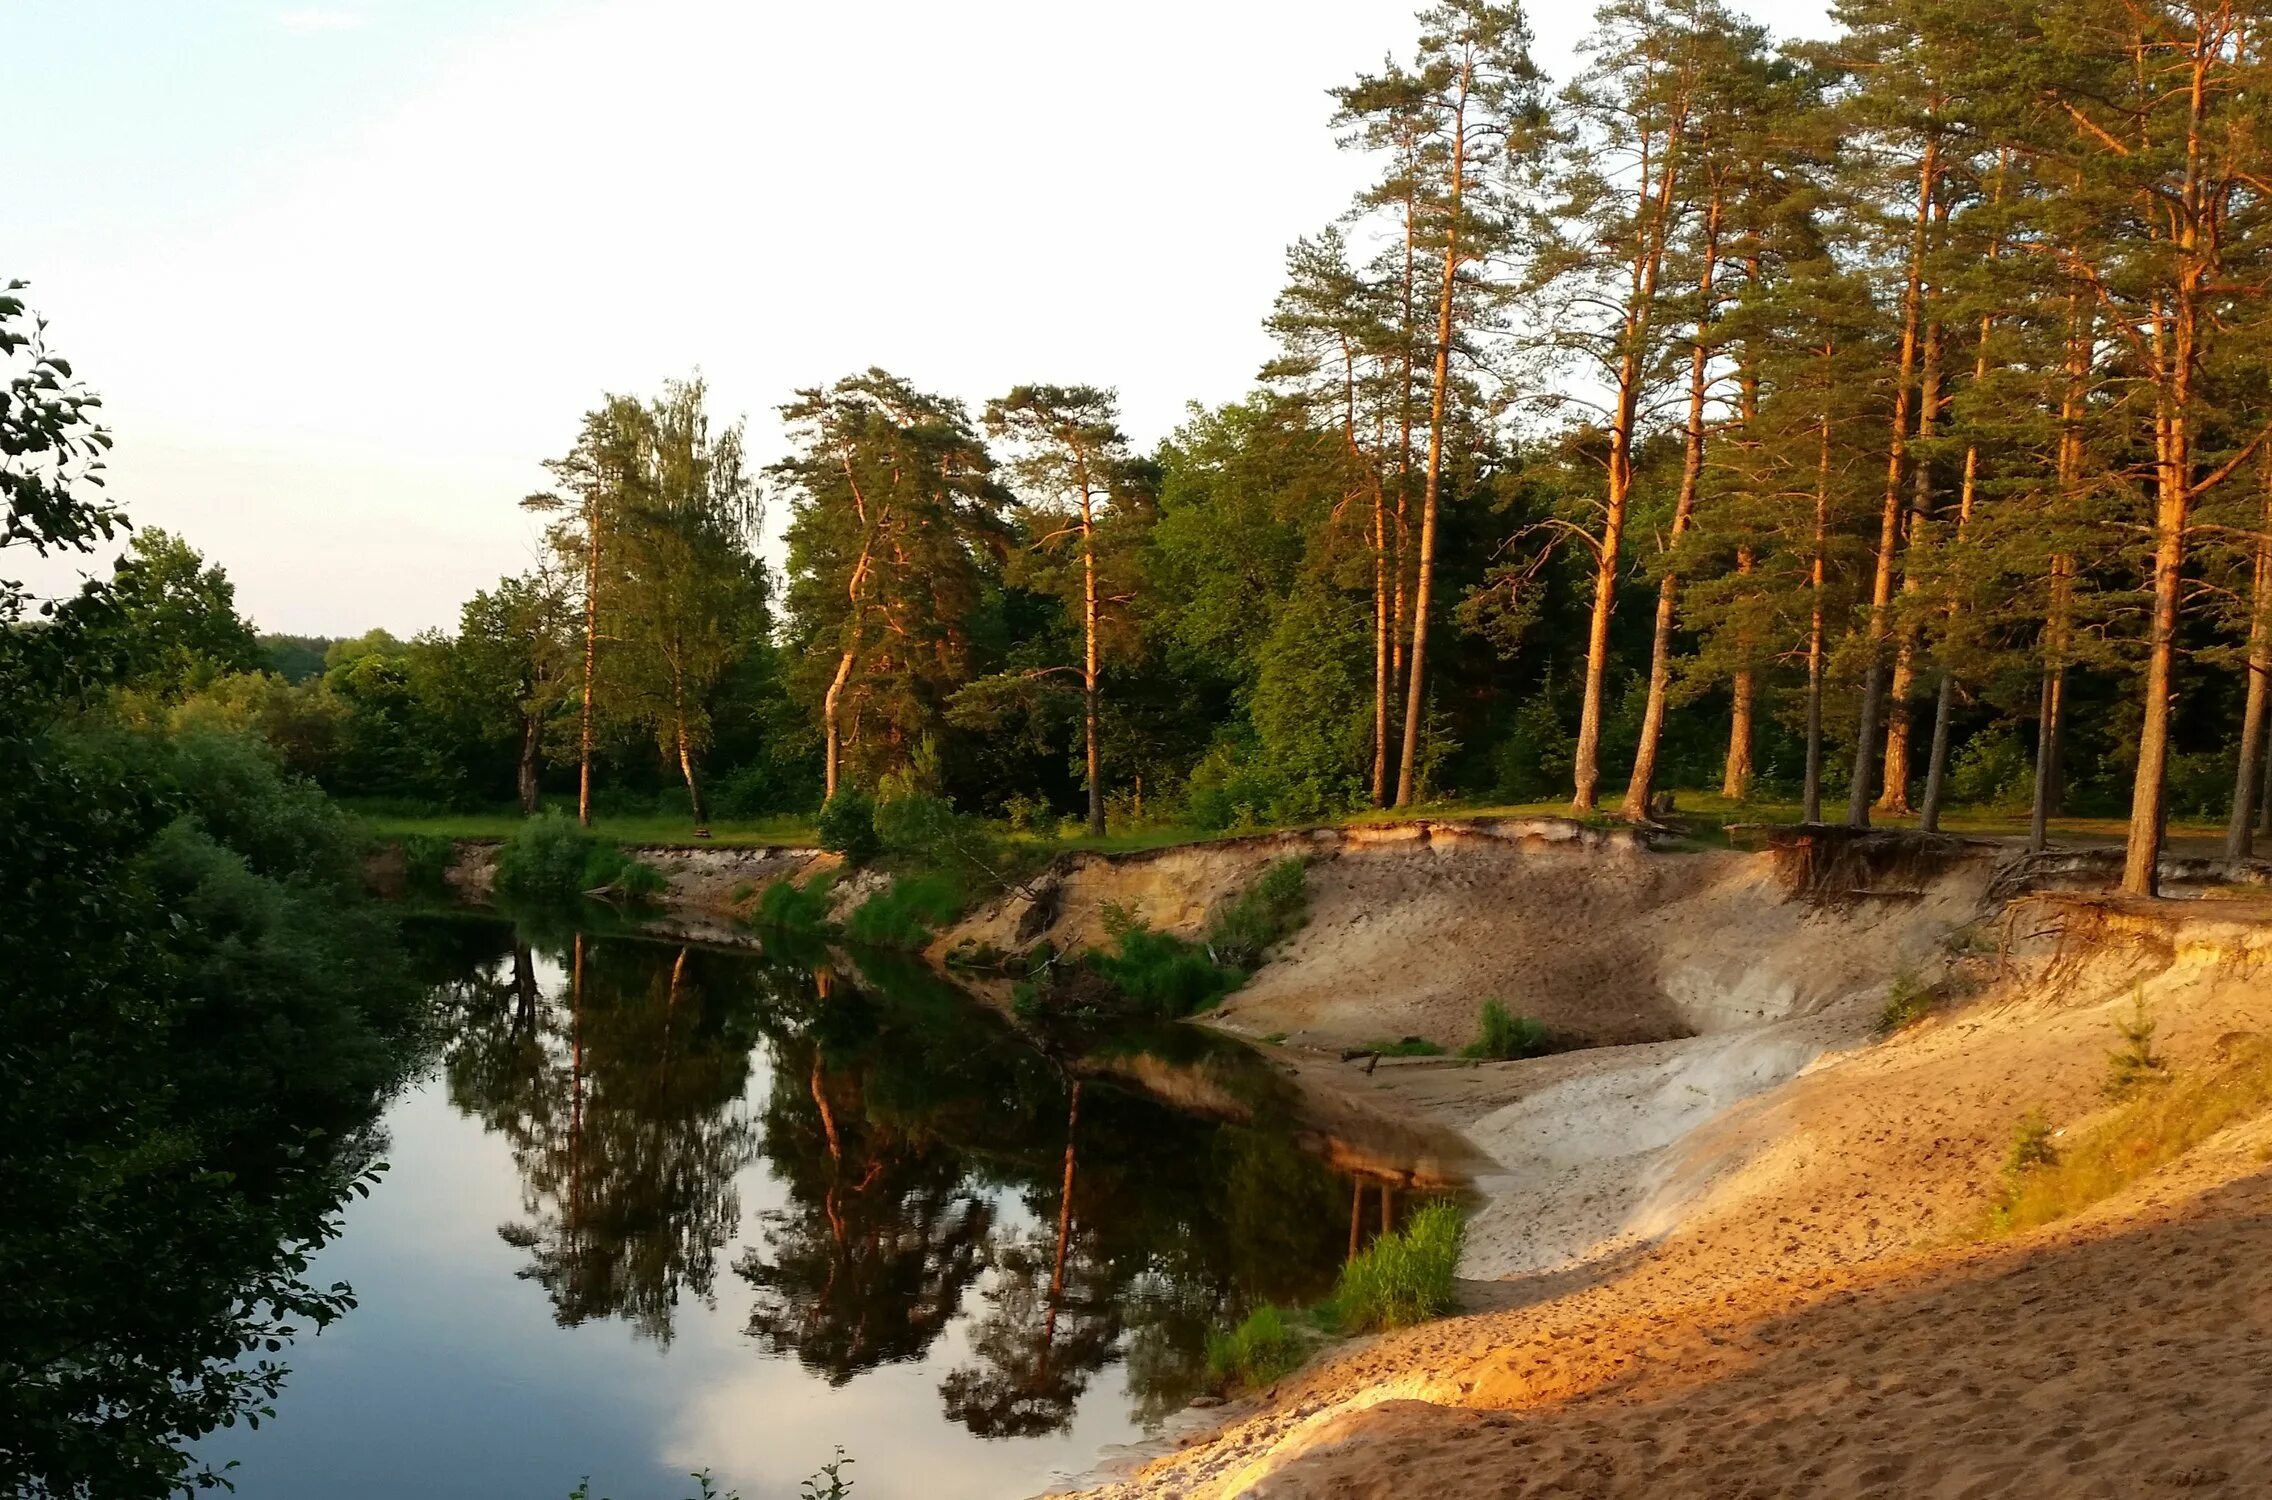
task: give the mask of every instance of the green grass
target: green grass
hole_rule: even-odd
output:
[[[1480,1009],[1477,1039],[1461,1050],[1462,1058],[1482,1060],[1510,1060],[1538,1056],[1555,1050],[1554,1038],[1545,1024],[1531,1017],[1515,1015],[1500,1000],[1488,998]]]
[[[1282,1309],[1266,1303],[1233,1328],[1210,1332],[1207,1343],[1208,1382],[1218,1389],[1265,1387],[1297,1368],[1305,1361],[1305,1341]]]
[[[2226,1061],[2202,1073],[2174,1076],[2159,1086],[2141,1089],[2070,1143],[2054,1148],[2054,1136],[2038,1111],[2032,1111],[2016,1126],[2000,1192],[1982,1233],[1998,1236],[2067,1218],[2176,1160],[2221,1130],[2272,1110],[2272,1040],[2252,1036],[2233,1051]]]
[[[830,895],[836,878],[834,871],[823,871],[802,883],[782,878],[760,892],[757,909],[751,919],[753,925],[806,934],[821,934],[829,928]]]
[[[759,820],[712,822],[709,840],[697,840],[687,819],[659,815],[596,816],[591,831],[598,837],[618,845],[775,847],[816,847],[813,819],[806,817],[778,817]],[[516,810],[406,814],[385,808],[358,809],[352,799],[343,799],[375,836],[382,838],[421,836],[460,840],[502,840],[509,837],[527,820]],[[548,801],[546,810],[574,815],[572,800]]]
[[[1367,1044],[1366,1050],[1383,1057],[1428,1057],[1444,1055],[1446,1049],[1440,1044],[1418,1036],[1406,1036],[1395,1041],[1382,1040]]]
[[[926,872],[901,875],[857,906],[845,924],[845,936],[852,942],[913,952],[927,945],[938,929],[952,922],[970,902],[968,887],[951,873]]]
[[[690,821],[682,816],[604,814],[595,819],[594,831],[612,842],[629,845],[817,846],[814,815],[781,815],[761,819],[714,821],[710,840],[695,840]],[[454,839],[503,839],[523,820],[516,810],[502,808],[464,812],[404,812],[399,805],[342,798],[379,837],[427,834]],[[1028,833],[1008,833],[1003,841],[1037,858],[1068,851],[1126,853],[1248,837],[1253,831],[1208,831],[1176,822],[1160,822],[1095,838],[1084,835],[1054,838]],[[1675,789],[1676,819],[1691,831],[1681,847],[1720,847],[1728,842],[1723,829],[1732,824],[1796,824],[1801,809],[1797,802],[1768,799],[1739,802],[1694,789]],[[1371,809],[1302,826],[1367,825],[1427,818],[1567,817],[1570,809],[1565,799],[1512,803],[1480,799],[1437,802],[1401,809]],[[1988,837],[2023,837],[2028,827],[2024,809],[1958,807],[1945,810],[1941,825],[1947,832]],[[2119,818],[2064,817],[2051,821],[2052,838],[2065,843],[2115,842],[2123,838],[2127,825]],[[2172,820],[2170,830],[2177,853],[2188,840],[2206,846],[2221,843],[2222,826],[2204,821]],[[1917,819],[1877,816],[1874,825],[1885,828],[1914,827]],[[1618,826],[1618,818],[1599,812],[1585,820],[1598,826]],[[552,798],[546,805],[573,810],[572,799]],[[1825,812],[1835,818],[1843,808],[1826,804]]]
[[[1381,1235],[1344,1267],[1331,1302],[1340,1327],[1349,1333],[1400,1328],[1439,1317],[1453,1309],[1456,1270],[1464,1237],[1464,1219],[1456,1204],[1438,1201],[1420,1209],[1401,1230]]]

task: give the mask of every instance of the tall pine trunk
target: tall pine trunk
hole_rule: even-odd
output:
[[[590,826],[592,814],[594,727],[602,524],[596,480],[586,498],[586,571],[584,609],[584,635],[579,734],[579,780],[578,819],[581,826]]]
[[[1669,532],[1668,549],[1677,558],[1679,544],[1691,525],[1703,469],[1705,446],[1705,411],[1715,276],[1722,205],[1716,188],[1707,203],[1697,290],[1700,303],[1691,355],[1682,472]],[[1652,642],[1651,663],[1642,725],[1622,809],[1624,817],[1637,820],[1648,818],[1668,696],[1673,632],[1676,621],[1679,580],[1676,563],[1668,567],[1660,581]]]
[[[2226,861],[2236,863],[2251,858],[2257,809],[2256,801],[2264,768],[2268,687],[2272,687],[2272,458],[2264,466],[2266,488],[2262,528],[2254,543],[2249,644],[2246,662],[2247,679],[2243,723],[2225,853]]]
[[[1679,154],[1676,143],[1685,118],[1680,116],[1666,129],[1664,155],[1656,182],[1651,182],[1645,155],[1641,174],[1614,406],[1611,418],[1602,533],[1598,542],[1580,722],[1574,757],[1572,812],[1583,815],[1597,808],[1600,774],[1599,755],[1611,627],[1622,560],[1622,542],[1633,482],[1633,445],[1642,389],[1647,377],[1646,347],[1664,251]]]
[[[1091,837],[1104,837],[1106,825],[1101,773],[1099,651],[1099,604],[1092,492],[1084,460],[1080,475],[1081,528],[1084,576],[1083,615],[1084,658],[1083,663],[1084,716],[1088,825]]]
[[[1937,832],[1944,799],[1956,684],[1953,671],[1944,663],[1938,678],[1925,795],[1919,827],[1925,832]],[[1967,444],[1961,475],[1956,540],[1961,550],[1970,526],[1977,499],[1981,453],[1977,440]],[[1980,320],[1973,384],[1976,391],[1987,377],[1994,317],[1984,314]],[[1960,605],[1953,596],[1946,605],[1946,613],[1953,623]]]
[[[1894,815],[1910,812],[1911,732],[1910,701],[1914,691],[1917,655],[1921,644],[1916,624],[1909,622],[1898,631],[1895,662],[1888,694],[1886,746],[1877,808]],[[1942,400],[1940,362],[1941,326],[1929,321],[1925,330],[1916,439],[1920,444],[1931,440]],[[1929,524],[1934,507],[1931,464],[1923,460],[1911,461],[1912,494],[1904,549],[1911,560],[1930,535]],[[1905,597],[1917,588],[1917,571],[1913,561],[1904,561],[1901,589]]]
[[[1868,628],[1868,657],[1862,689],[1855,759],[1846,820],[1850,827],[1868,827],[1888,667],[1886,649],[1891,634],[1894,573],[1901,532],[1911,404],[1920,343],[1924,256],[1939,177],[1939,141],[1928,135],[1920,160],[1918,199],[1910,247],[1886,479],[1875,558]]]
[[[1409,806],[1417,795],[1419,744],[1425,709],[1425,659],[1434,570],[1455,299],[1460,220],[1465,173],[1465,116],[1472,71],[1463,67],[1452,120],[1452,146],[1442,281],[1439,297],[1425,485],[1412,618],[1413,622],[1402,746],[1395,806]]]
[[[1806,740],[1802,822],[1809,824],[1821,823],[1823,755],[1823,709],[1826,645],[1826,566],[1829,537],[1831,457],[1831,419],[1827,403],[1819,420],[1819,440],[1814,509],[1814,523],[1809,573],[1810,611],[1807,651]],[[1826,372],[1834,350],[1827,343],[1824,350]]]

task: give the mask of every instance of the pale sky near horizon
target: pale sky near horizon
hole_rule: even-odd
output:
[[[0,110],[0,276],[25,278],[54,343],[103,397],[115,438],[110,485],[137,523],[181,531],[236,580],[240,606],[262,629],[325,634],[451,626],[465,596],[534,560],[534,528],[517,506],[603,391],[644,393],[700,366],[720,414],[746,414],[761,462],[781,448],[774,408],[793,391],[875,363],[974,405],[1021,380],[1117,385],[1130,433],[1147,446],[1171,430],[1188,404],[1240,396],[1269,350],[1262,328],[1289,243],[1338,214],[1366,169],[1334,147],[1325,89],[1412,45],[1409,0],[962,0],[787,5],[726,0],[329,0],[325,3],[0,0],[8,95]],[[1591,6],[1533,6],[1539,63],[1563,79]],[[1782,36],[1824,34],[1826,0],[1733,0]]]

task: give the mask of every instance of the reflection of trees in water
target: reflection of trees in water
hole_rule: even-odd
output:
[[[793,1037],[775,1044],[775,1079],[765,1112],[765,1149],[788,1190],[788,1204],[764,1214],[760,1240],[735,1267],[755,1290],[749,1332],[837,1385],[881,1364],[920,1359],[956,1312],[977,1270],[993,1217],[987,1200],[964,1186],[965,1168],[957,1154],[930,1139],[871,1116],[858,1072],[828,1067],[819,1042]]]
[[[1347,1183],[1298,1149],[1267,1107],[1252,1126],[1202,1120],[1095,1076],[1083,1082],[927,970],[863,961],[859,984],[833,975],[825,952],[792,962],[589,937],[561,939],[567,979],[544,997],[527,943],[494,946],[443,990],[458,1019],[447,1070],[452,1101],[506,1136],[521,1174],[524,1218],[500,1231],[530,1253],[523,1275],[547,1287],[562,1323],[622,1315],[648,1336],[667,1341],[679,1296],[710,1298],[716,1257],[739,1223],[734,1175],[762,1152],[785,1193],[733,1267],[753,1291],[747,1329],[764,1346],[837,1385],[885,1364],[923,1360],[957,1316],[968,1316],[969,1354],[939,1385],[946,1416],[984,1437],[1032,1436],[1063,1429],[1100,1370],[1124,1359],[1139,1419],[1155,1422],[1198,1390],[1207,1331],[1267,1300],[1309,1300],[1325,1291],[1341,1258],[1350,1200]],[[771,1077],[759,1119],[742,1112],[751,1051],[764,1040]],[[1190,1067],[1197,1041],[1171,1035],[1161,1066]]]
[[[494,1004],[464,1019],[450,1050],[447,1069],[452,1102],[506,1136],[521,1175],[524,1221],[500,1227],[500,1236],[531,1253],[522,1275],[546,1287],[562,1325],[619,1315],[648,1337],[667,1343],[681,1295],[711,1301],[717,1253],[732,1235],[741,1215],[733,1178],[755,1153],[755,1134],[741,1104],[754,1032],[749,1023],[747,965],[728,957],[578,935],[571,939],[565,992],[543,1004],[527,944],[515,945],[508,973],[493,981]]]
[[[976,1362],[949,1373],[940,1387],[946,1413],[980,1437],[1035,1436],[1068,1426],[1091,1376],[1113,1357],[1121,1333],[1120,1286],[1095,1251],[1094,1237],[1077,1228],[1079,1123],[1082,1082],[1074,1080],[1068,1092],[1062,1172],[1058,1187],[1054,1234],[1015,1237],[996,1245],[984,1296],[987,1306],[970,1336]]]

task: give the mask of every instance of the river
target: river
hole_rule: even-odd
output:
[[[587,1474],[595,1498],[681,1500],[698,1468],[749,1500],[790,1495],[841,1446],[860,1500],[1026,1495],[1090,1466],[1099,1449],[1149,1433],[1203,1387],[1206,1335],[1262,1301],[1313,1301],[1328,1290],[1347,1249],[1354,1182],[1300,1149],[1285,1086],[1253,1052],[1185,1026],[1051,1054],[927,969],[888,955],[711,949],[620,933],[522,931],[497,920],[433,917],[409,926],[440,1019],[434,1059],[384,1117],[386,1175],[316,1262],[313,1280],[351,1282],[361,1305],[331,1329],[288,1350],[294,1372],[271,1422],[215,1433],[198,1456],[226,1462],[242,1500],[564,1497]]]

